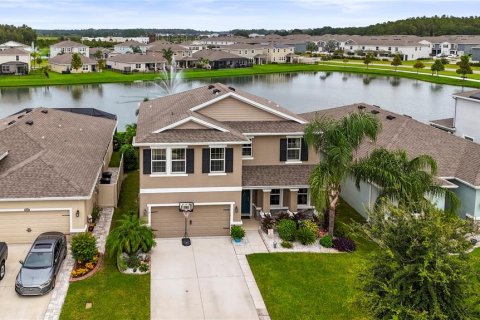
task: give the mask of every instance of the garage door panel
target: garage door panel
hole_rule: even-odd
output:
[[[214,205],[204,206],[198,205],[194,207],[194,212],[190,214],[187,224],[187,228],[189,236],[220,236],[229,235],[230,215],[230,206],[222,205]],[[156,207],[152,208],[151,223],[153,229],[157,237],[180,237],[184,235],[184,225],[185,221],[182,213],[178,211],[178,207]]]
[[[68,211],[50,211],[46,212],[42,211],[35,211],[25,212],[0,212],[0,241],[5,241],[8,243],[32,243],[38,235],[44,232],[53,231],[59,231],[65,233],[69,233],[70,220]]]

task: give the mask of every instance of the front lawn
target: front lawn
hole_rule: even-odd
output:
[[[357,241],[358,248],[356,252],[351,254],[280,253],[270,254],[254,254],[248,256],[248,260],[271,317],[273,320],[284,319],[367,319],[363,309],[355,300],[359,292],[356,286],[359,267],[362,263],[362,257],[374,248],[374,244],[364,241]],[[347,223],[353,220],[361,222],[365,220],[342,200],[339,206],[337,219],[337,223]]]
[[[98,273],[91,278],[70,284],[67,296],[59,319],[150,319],[150,275],[124,275],[117,270],[115,263],[115,259],[106,259],[102,268]],[[113,229],[116,221],[122,213],[137,212],[137,198],[139,187],[139,171],[129,172],[123,183],[118,207],[115,211],[112,222]],[[85,309],[85,304],[92,301],[93,305],[91,309]]]

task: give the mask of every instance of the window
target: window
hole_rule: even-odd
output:
[[[298,190],[297,197],[297,204],[300,205],[308,205],[308,189],[306,188],[301,188]]]
[[[19,56],[17,54],[16,59],[16,61],[19,61]]]
[[[252,50],[252,54],[253,53],[256,51]]]
[[[287,161],[300,161],[301,149],[301,138],[288,138],[287,141]]]
[[[270,205],[273,206],[280,206],[281,202],[281,190],[279,189],[272,189],[270,193]]]
[[[210,151],[210,172],[225,172],[225,148],[211,148]]]
[[[2,65],[2,72],[10,72],[10,67],[7,65]]]
[[[252,145],[250,144],[243,144],[242,149],[242,157],[252,157]]]
[[[89,66],[87,65],[83,65],[82,68],[82,70],[87,71],[89,70]]]
[[[185,149],[181,148],[183,149],[172,149],[171,152],[171,172],[174,173],[185,173],[186,163],[186,153]]]
[[[138,69],[141,68],[141,64],[137,64],[134,66]]]
[[[166,154],[166,149],[152,149],[152,173],[166,173],[166,161],[167,163]]]
[[[391,47],[388,47],[388,51],[391,51]]]

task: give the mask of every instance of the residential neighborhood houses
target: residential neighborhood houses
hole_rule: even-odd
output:
[[[51,70],[58,73],[86,73],[93,72],[97,71],[97,61],[93,59],[83,55],[79,55],[82,64],[80,68],[76,69],[72,67],[72,62],[73,54],[69,53],[63,53],[65,54],[58,55],[52,58],[48,59],[48,64]]]
[[[58,43],[54,44],[50,46],[50,53],[49,58],[53,58],[60,54],[68,53],[72,54],[74,53],[78,53],[87,57],[88,57],[90,53],[89,51],[89,47],[80,43],[74,42],[75,41],[65,40],[67,41],[62,41]]]
[[[22,75],[29,73],[31,64],[30,53],[20,48],[14,47],[0,50],[0,74]]]

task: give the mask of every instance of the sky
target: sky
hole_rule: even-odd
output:
[[[475,14],[474,8],[478,8],[479,0],[308,0],[136,0],[0,0],[0,12],[11,14],[2,14],[0,23],[18,25],[26,24],[36,29],[136,28],[190,28],[198,30],[226,31],[233,29],[254,29],[258,28],[275,29],[310,28],[326,26],[340,27],[355,26],[364,26],[376,23],[401,19],[410,17],[439,15],[468,16]]]

